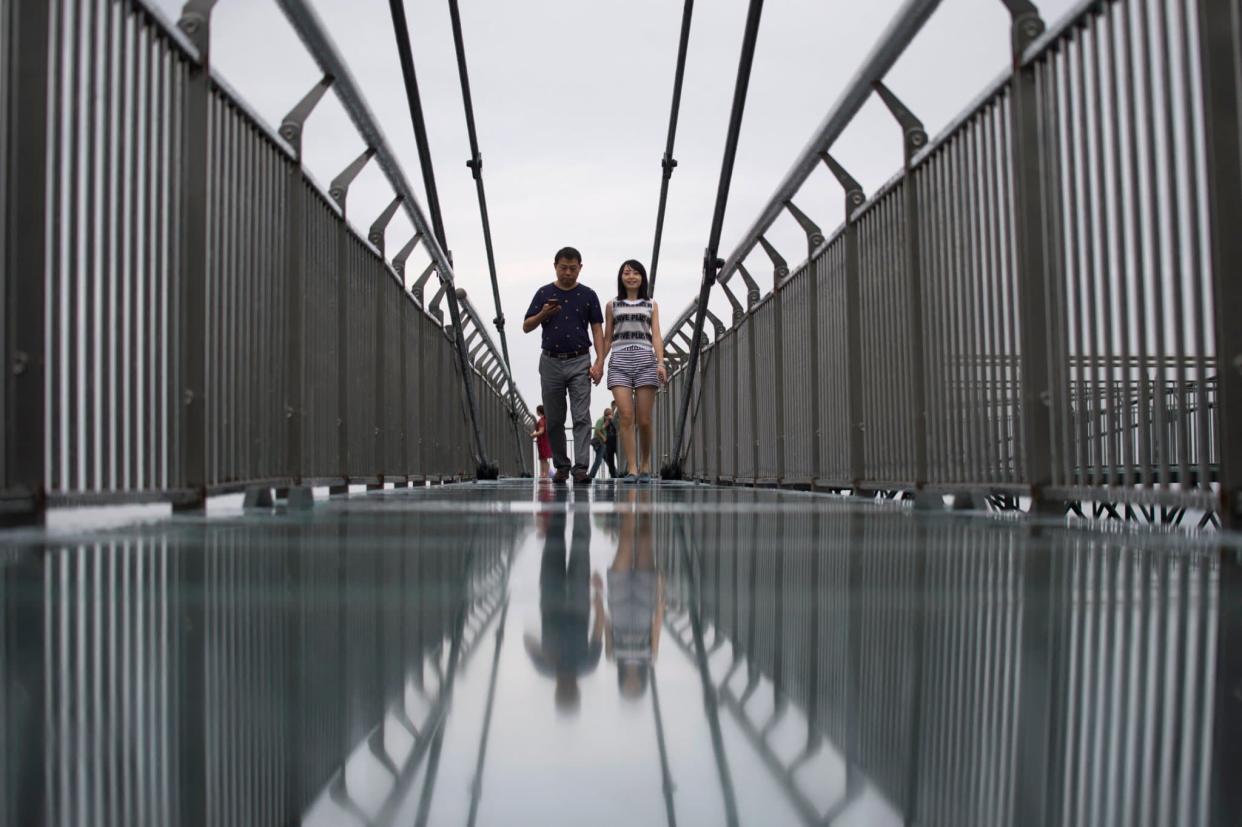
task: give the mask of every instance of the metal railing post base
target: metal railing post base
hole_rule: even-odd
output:
[[[293,510],[306,510],[312,508],[314,503],[313,489],[309,486],[300,485],[288,487],[285,499],[287,508]]]
[[[1065,500],[1041,496],[1037,494],[1032,496],[1030,506],[1026,513],[1031,516],[1063,518],[1067,513],[1068,504]]]
[[[953,511],[985,511],[987,508],[986,498],[980,492],[957,492],[952,495],[949,508]]]
[[[329,496],[346,495],[349,493],[349,485],[347,484],[329,485]]]
[[[195,490],[177,498],[172,501],[172,511],[179,514],[186,513],[205,513],[207,502],[207,495],[205,489]]]
[[[275,503],[272,488],[265,486],[249,486],[245,492],[243,502],[243,508],[248,509],[264,508],[269,509],[273,507]]]
[[[17,497],[0,499],[0,528],[40,527],[46,523],[46,500],[42,497]]]

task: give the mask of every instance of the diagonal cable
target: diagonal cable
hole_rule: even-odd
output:
[[[654,295],[669,184],[673,170],[677,165],[673,154],[681,97],[693,6],[693,0],[685,0],[683,12],[675,74],[673,93],[665,151],[661,161],[662,176],[655,231],[650,267],[650,295]],[[455,5],[456,0],[449,0]]]
[[[493,295],[496,316],[493,321],[499,336],[501,349],[506,369],[511,371],[510,357],[504,328],[505,320],[499,290],[492,238],[482,173],[482,159],[479,151],[459,9],[457,0],[449,0],[449,7],[471,156],[467,164],[475,181],[486,254]],[[511,405],[516,426],[517,417],[516,392],[510,382]]]
[[[403,0],[390,0],[389,4],[411,119],[417,145],[421,170],[427,197],[432,229],[440,248],[448,254],[448,248],[422,108],[417,82]],[[475,437],[477,472],[478,478],[495,478],[499,471],[487,459],[477,411],[477,407],[464,340],[461,315],[456,290],[448,289],[446,294],[460,368]]]
[[[683,392],[672,459],[661,475],[675,480],[681,477],[681,459],[690,402],[698,359],[709,296],[722,263],[718,257],[718,250],[733,172],[740,129],[746,100],[762,8],[764,0],[750,0],[744,33],[724,153],[708,243],[704,253],[703,270],[689,358],[687,381]]]

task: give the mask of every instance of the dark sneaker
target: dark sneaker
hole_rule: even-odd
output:
[[[560,484],[564,484],[568,481],[569,473],[567,469],[558,469],[555,473],[553,480],[554,483]]]
[[[588,483],[592,480],[587,472],[579,470],[575,470],[573,473],[573,477],[575,484],[583,484]]]

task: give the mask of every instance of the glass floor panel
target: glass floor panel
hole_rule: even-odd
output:
[[[1085,530],[787,492],[677,484],[557,486],[526,480],[372,492],[318,501],[310,511],[262,510],[157,519],[91,533],[74,527],[1,533],[2,809],[9,824],[222,825],[767,825],[1238,824],[1240,746],[1242,583],[1239,551],[1220,538]]]

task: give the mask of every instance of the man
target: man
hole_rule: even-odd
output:
[[[538,327],[542,328],[542,353],[539,365],[542,397],[556,472],[553,481],[563,484],[569,477],[571,464],[567,453],[564,431],[567,393],[573,424],[575,450],[572,470],[575,483],[589,482],[588,466],[591,425],[589,414],[591,383],[598,384],[604,375],[603,315],[597,294],[590,288],[577,282],[582,266],[581,254],[574,247],[563,247],[554,257],[556,280],[537,291],[525,316],[522,332],[528,333]],[[594,362],[590,358],[592,343],[596,354]]]
[[[594,479],[601,463],[607,460],[610,477],[616,478],[615,466],[606,449],[608,425],[612,415],[612,406],[604,409],[603,414],[595,423],[592,433],[591,446],[595,453],[595,459],[589,474],[590,478]]]

